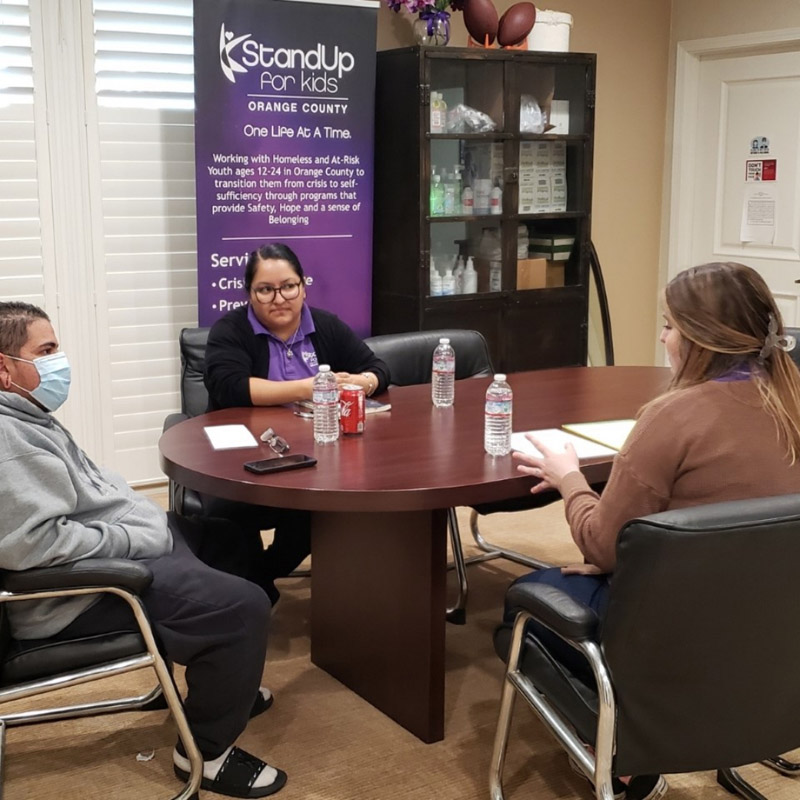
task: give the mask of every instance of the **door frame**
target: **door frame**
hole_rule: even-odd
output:
[[[694,165],[697,144],[695,126],[696,109],[698,104],[701,62],[705,59],[735,56],[800,51],[800,28],[788,28],[780,30],[764,31],[718,37],[679,41],[676,46],[673,114],[671,144],[668,148],[671,163],[668,184],[669,193],[665,216],[665,248],[660,275],[662,286],[682,268],[690,265],[692,236]],[[663,347],[657,344],[656,364],[663,359]]]

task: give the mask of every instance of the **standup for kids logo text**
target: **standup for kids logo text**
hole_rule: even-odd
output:
[[[236,82],[236,73],[247,73],[250,68],[259,66],[265,70],[261,76],[261,87],[278,91],[301,90],[334,94],[339,91],[339,81],[344,74],[353,71],[356,60],[350,52],[342,51],[336,44],[332,49],[320,42],[311,50],[269,47],[254,40],[250,33],[237,36],[222,23],[220,27],[219,49],[220,65],[224,75],[232,83]],[[275,68],[286,70],[300,71],[298,75],[277,74],[266,71]],[[238,47],[241,52],[237,61],[233,53]],[[324,71],[325,75],[308,74],[307,70],[312,73]]]

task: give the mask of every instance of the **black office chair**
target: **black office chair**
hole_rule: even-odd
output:
[[[800,494],[674,510],[631,521],[623,527],[617,545],[617,563],[603,625],[594,612],[554,587],[531,584],[511,587],[506,599],[520,611],[513,626],[500,626],[495,635],[495,649],[507,664],[490,776],[491,800],[503,800],[502,775],[514,699],[520,693],[596,788],[596,798],[613,798],[612,775],[653,774],[718,769],[717,779],[727,790],[753,800],[764,800],[732,767],[765,759],[800,746],[800,685],[794,678],[800,658],[800,637],[793,635],[800,598],[796,564],[800,562]],[[596,683],[589,687],[552,656],[536,637],[524,630],[529,618],[543,624],[587,657]],[[594,756],[583,744],[594,743]]]
[[[168,415],[163,426],[164,431],[178,423],[206,412],[209,400],[204,381],[205,355],[210,328],[182,328],[179,339],[181,366],[181,411]],[[203,515],[204,511],[200,493],[169,480],[168,488],[169,498],[169,509],[184,516]],[[234,520],[245,507],[244,504],[230,501],[230,515],[225,514],[226,506],[215,510],[216,516],[229,516]],[[303,568],[291,572],[290,577],[307,577],[311,575],[311,569]]]
[[[478,331],[455,329],[418,331],[369,337],[365,341],[379,359],[384,361],[389,368],[391,384],[399,386],[431,383],[432,357],[440,338],[447,337],[455,352],[456,380],[477,377],[487,377],[493,374],[491,359],[485,338]],[[455,624],[464,624],[466,620],[466,603],[468,591],[466,564],[498,557],[497,553],[493,552],[465,561],[455,509],[450,507],[447,512],[450,538],[458,584],[458,597],[453,607],[447,609],[447,619]]]
[[[163,426],[164,431],[182,421],[205,413],[208,406],[208,393],[204,383],[205,352],[210,328],[183,328],[180,333],[179,342],[181,365],[180,394],[181,400],[181,411],[167,416]],[[198,493],[177,484],[169,479],[169,509],[185,516],[189,516],[202,513],[202,503]]]
[[[38,710],[4,713],[0,709],[0,782],[7,727],[141,709],[162,693],[177,725],[179,735],[191,764],[190,779],[174,800],[184,800],[196,796],[202,777],[202,757],[194,741],[168,666],[159,651],[140,596],[153,579],[149,569],[139,562],[117,559],[91,559],[69,565],[3,573],[0,577],[0,702],[8,702],[151,666],[157,675],[158,686],[146,695]],[[130,605],[138,627],[138,633],[124,631],[66,641],[38,640],[15,640],[11,638],[6,611],[8,603],[92,594],[111,593],[123,598]]]

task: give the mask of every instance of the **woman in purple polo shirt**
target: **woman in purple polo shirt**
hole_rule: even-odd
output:
[[[286,245],[278,243],[262,246],[250,254],[243,279],[250,302],[229,312],[215,323],[209,334],[205,365],[205,384],[209,393],[209,411],[223,408],[280,405],[311,398],[313,377],[318,373],[318,364],[329,364],[340,385],[346,383],[362,386],[368,396],[386,389],[390,380],[387,367],[353,331],[334,314],[307,305],[303,269],[295,253]],[[280,597],[273,580],[289,574],[310,552],[310,526],[308,512],[241,505],[206,497],[203,510],[210,515],[231,516],[231,507],[236,510],[236,519],[252,532],[275,527],[275,537],[253,578],[262,585],[274,603]]]

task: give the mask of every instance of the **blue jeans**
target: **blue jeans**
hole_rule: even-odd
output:
[[[608,602],[609,583],[607,575],[562,575],[560,567],[532,572],[517,579],[512,585],[524,583],[542,583],[559,589],[595,611],[602,622]],[[592,686],[595,682],[591,668],[586,658],[580,653],[547,628],[535,622],[529,622],[527,628],[529,632],[536,636],[545,648],[577,677]],[[505,604],[504,621],[511,626],[519,609]]]

